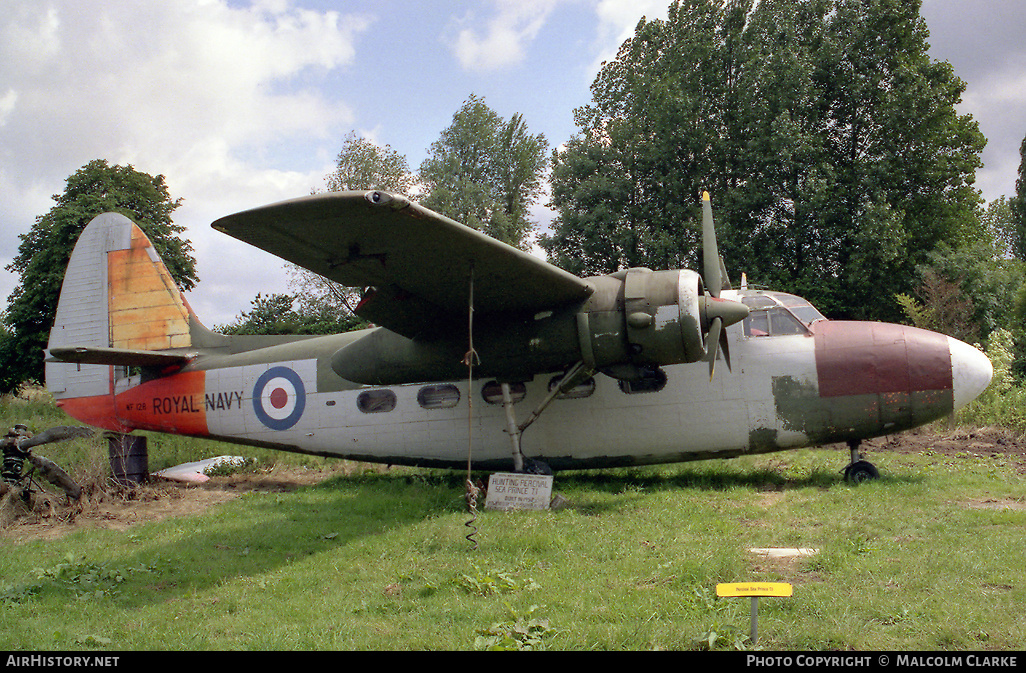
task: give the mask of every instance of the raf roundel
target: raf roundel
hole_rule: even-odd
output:
[[[253,408],[258,419],[266,426],[274,430],[286,430],[294,426],[302,415],[305,405],[305,389],[301,377],[289,367],[277,366],[269,369],[258,378],[253,390]]]

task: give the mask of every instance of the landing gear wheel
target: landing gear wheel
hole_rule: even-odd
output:
[[[554,474],[552,469],[546,462],[536,459],[525,459],[522,472],[526,474],[549,476]]]
[[[844,474],[845,480],[851,484],[855,485],[874,480],[879,478],[879,473],[876,467],[867,461],[861,460],[848,465],[845,469]]]

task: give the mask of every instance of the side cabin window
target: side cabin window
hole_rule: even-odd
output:
[[[636,394],[658,392],[664,388],[667,382],[667,377],[664,371],[658,367],[652,368],[643,368],[641,371],[641,377],[636,380],[619,380],[619,388],[626,394]]]
[[[390,390],[385,389],[383,390],[371,390],[360,393],[357,399],[357,406],[360,411],[364,413],[380,413],[389,412],[395,409],[396,403],[396,395]]]
[[[484,385],[481,393],[483,398],[487,403],[495,405],[503,405],[503,397],[500,383],[496,381],[491,381]],[[513,404],[521,401],[526,395],[526,385],[522,383],[510,383],[510,394]]]
[[[460,399],[460,393],[457,387],[451,384],[427,386],[420,389],[418,393],[417,399],[420,406],[425,409],[434,409],[451,408],[456,406]]]
[[[589,397],[595,392],[596,384],[594,378],[590,377],[576,386],[570,389],[557,394],[555,399],[577,399]],[[558,376],[552,378],[549,382],[548,387],[549,393],[557,388],[562,380],[562,377]]]

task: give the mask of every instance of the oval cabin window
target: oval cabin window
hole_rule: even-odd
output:
[[[364,413],[380,413],[392,411],[396,405],[396,395],[390,390],[374,390],[361,392],[358,397],[357,402],[358,409]]]
[[[455,385],[448,384],[444,385],[427,386],[420,389],[417,397],[419,405],[423,408],[428,409],[432,409],[451,408],[456,406],[460,399],[460,393],[458,389]]]
[[[594,378],[589,378],[572,388],[556,395],[556,399],[576,399],[588,397],[594,393],[596,388],[596,383]],[[551,379],[548,386],[549,392],[552,392],[560,383],[563,378],[558,376]]]
[[[485,384],[482,389],[482,396],[487,403],[495,405],[503,405],[503,397],[500,383],[496,381],[492,381]],[[526,395],[526,387],[524,383],[510,383],[510,394],[513,404],[521,401]]]

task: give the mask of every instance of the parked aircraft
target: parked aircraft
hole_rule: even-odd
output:
[[[345,285],[366,288],[355,312],[378,326],[329,336],[225,336],[202,326],[142,231],[122,214],[97,216],[82,232],[69,264],[48,349],[47,384],[61,408],[82,422],[117,433],[145,430],[202,437],[276,449],[390,464],[524,471],[622,466],[729,457],[839,442],[852,448],[846,476],[855,482],[878,474],[859,454],[859,441],[893,434],[945,417],[980,394],[992,378],[991,362],[977,348],[940,334],[895,324],[826,320],[807,300],[785,293],[730,287],[718,254],[708,193],[703,195],[703,271],[631,269],[583,279],[393,194],[368,190],[317,195],[278,203],[221,218],[212,227]]]

